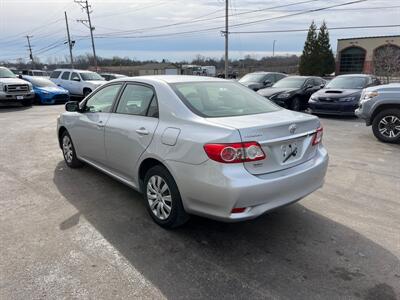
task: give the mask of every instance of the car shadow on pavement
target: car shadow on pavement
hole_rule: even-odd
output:
[[[397,257],[382,247],[355,231],[297,204],[284,208],[251,221],[232,224],[221,223],[194,216],[184,227],[173,230],[165,230],[156,225],[147,214],[141,195],[133,190],[88,166],[78,170],[69,169],[63,161],[58,163],[54,171],[54,182],[59,191],[78,211],[65,220],[60,220],[59,230],[77,230],[77,225],[85,219],[138,271],[168,298],[212,298],[258,299],[263,298],[318,299],[360,298],[365,299],[395,299],[400,287],[394,284],[400,280],[400,263]]]
[[[18,111],[22,111],[27,110],[32,108],[32,106],[28,106],[12,105],[0,105],[0,113],[5,113]]]

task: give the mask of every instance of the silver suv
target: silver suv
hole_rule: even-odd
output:
[[[367,88],[363,92],[359,103],[359,107],[355,112],[357,116],[365,120],[367,126],[372,125],[373,132],[376,138],[383,142],[394,143],[400,143],[400,84],[390,84]]]
[[[25,106],[30,106],[35,95],[31,83],[18,78],[16,76],[12,71],[4,67],[0,67],[0,103],[3,104],[16,103],[20,103]]]

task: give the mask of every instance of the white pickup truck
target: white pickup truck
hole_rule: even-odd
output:
[[[3,67],[0,67],[0,104],[10,104],[19,103],[25,106],[31,106],[35,95],[33,89],[32,84],[24,80],[17,78],[16,75],[7,68]]]

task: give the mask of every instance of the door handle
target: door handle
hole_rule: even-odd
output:
[[[140,135],[149,135],[149,131],[147,130],[143,127],[140,128],[135,131]]]
[[[97,124],[97,125],[99,128],[103,128],[105,126],[102,121],[99,121]]]

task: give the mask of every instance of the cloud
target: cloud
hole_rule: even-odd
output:
[[[160,60],[164,52],[172,57],[181,57],[188,54],[187,60],[198,53],[213,53],[213,57],[221,57],[223,53],[223,39],[220,33],[224,25],[224,1],[172,0],[167,1],[151,0],[138,0],[133,2],[129,0],[91,0],[93,24],[96,28],[95,36],[109,35],[105,39],[96,38],[97,52],[101,55],[130,55],[141,58],[148,58],[149,54]],[[71,0],[44,1],[40,0],[1,0],[0,5],[0,42],[1,46],[0,59],[4,58],[27,57],[25,34],[33,35],[32,42],[35,50],[42,59],[54,55],[64,57],[68,52],[67,47],[62,43],[66,36],[65,30],[64,11],[68,13],[72,36],[76,40],[75,53],[86,53],[91,51],[90,41],[87,37],[90,31],[75,20],[85,18],[85,14],[78,5]],[[326,19],[328,26],[348,26],[398,23],[400,8],[386,9],[369,9],[355,10],[359,8],[391,6],[396,4],[391,1],[369,1],[351,6],[308,14],[261,22],[253,25],[231,28],[236,31],[249,30],[268,30],[301,29],[307,28],[313,19],[319,24]],[[306,33],[295,33],[230,35],[230,47],[233,56],[243,53],[270,53],[272,46],[272,41],[277,40],[277,50],[286,53],[299,53],[302,49]],[[230,17],[230,25],[290,14],[312,8],[322,7],[345,2],[346,0],[321,0],[310,3],[254,13]],[[230,10],[231,14],[243,13],[249,10],[263,9],[271,6],[295,3],[301,0],[264,1],[250,0],[231,0]],[[382,29],[335,31],[330,32],[333,49],[336,49],[336,39],[345,37],[396,34],[398,29]],[[171,36],[134,39],[115,39],[116,31],[125,31],[128,36],[158,35],[188,31],[202,30],[208,28],[217,28],[208,32]],[[166,24],[194,21],[196,22],[165,27]],[[59,41],[57,48],[47,50],[48,46]],[[139,32],[132,32],[137,29],[144,29]],[[199,22],[198,19],[211,19]]]

